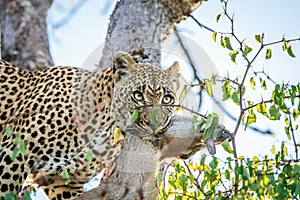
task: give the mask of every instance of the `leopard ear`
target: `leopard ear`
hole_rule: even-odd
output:
[[[132,56],[125,52],[118,52],[114,55],[113,66],[116,71],[119,78],[121,78],[129,74],[132,70],[136,68],[136,63]]]
[[[180,86],[179,80],[180,74],[181,76],[180,71],[180,67],[178,62],[176,60],[171,67],[167,69],[167,71],[171,78],[171,80],[173,84],[176,91],[179,89],[179,84]]]
[[[176,60],[167,70],[170,76],[176,78],[180,77],[181,73],[180,75],[180,67],[178,62]]]

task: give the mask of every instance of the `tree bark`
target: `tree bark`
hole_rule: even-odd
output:
[[[107,33],[105,45],[99,67],[104,68],[110,66],[112,59],[114,53],[121,50],[129,53],[133,55],[137,61],[150,62],[160,67],[161,47],[161,43],[176,23],[178,23],[187,16],[201,4],[204,0],[147,0],[149,1],[141,0],[120,0],[117,4],[110,18],[110,22]]]
[[[1,34],[1,53],[2,59],[6,60],[17,66],[21,67],[28,70],[36,70],[53,65],[50,54],[47,33],[47,25],[46,20],[47,14],[47,10],[51,3],[51,1],[45,1],[33,0],[29,1],[19,0],[0,0],[0,12]]]

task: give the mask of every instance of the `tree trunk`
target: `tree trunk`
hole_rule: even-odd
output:
[[[1,34],[1,58],[27,70],[36,70],[53,65],[50,54],[47,33],[47,26],[46,22],[47,10],[52,1],[45,1],[33,0],[29,1],[19,0],[0,0],[0,12]]]
[[[117,4],[110,18],[110,22],[107,33],[105,46],[103,52],[102,59],[99,65],[100,68],[105,68],[109,66],[112,61],[113,55],[116,52],[121,50],[129,53],[133,55],[137,61],[150,62],[160,67],[161,49],[161,43],[176,23],[178,23],[187,16],[201,4],[204,0],[147,0],[149,1],[141,0],[120,0]]]
[[[153,0],[149,1],[133,0],[120,0],[117,4],[111,16],[104,48],[102,58],[99,64],[99,69],[108,67],[112,62],[113,54],[118,51],[126,51],[132,55],[137,61],[150,62],[160,67],[161,51],[161,43],[168,34],[171,28],[187,16],[203,2],[199,1],[188,0],[184,1],[180,0]],[[82,195],[77,199],[99,199],[99,197],[105,199],[154,199],[158,192],[156,186],[155,174],[159,169],[161,157],[165,156],[160,154],[162,152],[168,155],[169,151],[163,150],[135,137],[127,135],[122,146],[123,146],[121,154],[116,163],[116,169],[107,169],[114,172],[109,175],[107,180],[99,187]],[[188,137],[189,142],[181,140],[182,138],[175,141],[179,144],[185,143],[191,144],[192,140]],[[179,133],[172,132],[171,137]],[[181,152],[174,152],[178,157]],[[146,152],[146,156],[141,156]]]

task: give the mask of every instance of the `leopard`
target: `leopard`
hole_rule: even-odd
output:
[[[0,181],[0,199],[4,199],[7,194],[13,193],[19,195],[23,189],[26,179],[30,178],[42,188],[49,199],[74,199],[84,192],[84,184],[104,169],[112,166],[120,153],[123,141],[129,131],[134,136],[149,140],[155,143],[159,143],[161,134],[171,126],[176,110],[175,106],[178,102],[176,94],[179,88],[180,67],[178,61],[165,70],[148,62],[136,62],[132,56],[125,52],[118,52],[114,55],[111,67],[93,72],[71,66],[59,66],[46,68],[40,71],[27,71],[2,60],[0,62]],[[154,115],[158,108],[159,114]]]

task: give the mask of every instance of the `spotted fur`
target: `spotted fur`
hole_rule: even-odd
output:
[[[176,104],[176,98],[175,92],[178,88],[179,67],[177,62],[167,70],[161,70],[148,63],[136,63],[127,53],[119,53],[115,55],[113,67],[101,72],[94,73],[71,67],[55,67],[46,69],[42,71],[30,72],[24,70],[4,61],[0,61],[0,192],[0,199],[10,192],[20,192],[25,181],[29,176],[36,183],[42,186],[50,199],[70,199],[74,198],[83,192],[83,185],[104,168],[112,165],[119,153],[123,139],[126,135],[126,130],[136,130],[136,137],[151,137],[155,138],[171,124],[174,111],[173,107],[161,107],[158,115],[156,124],[151,123],[151,108],[147,105],[158,104]],[[130,116],[136,107],[142,115],[137,122],[131,122]],[[21,151],[13,161],[11,157],[16,149],[20,149],[22,144],[26,149],[25,153]],[[121,128],[121,135],[116,138],[114,132],[116,127]],[[62,171],[68,171],[69,179],[62,179]],[[91,162],[87,161],[87,154],[92,155]],[[11,128],[11,132],[7,130]]]

